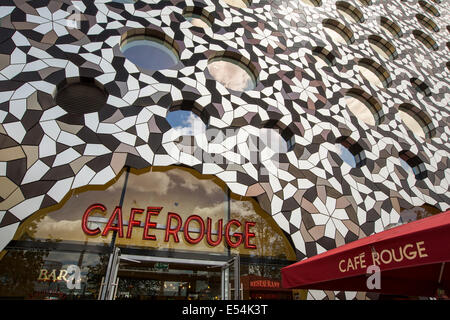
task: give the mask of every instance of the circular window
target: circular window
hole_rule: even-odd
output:
[[[336,60],[334,55],[324,47],[317,46],[312,49],[312,53],[319,67],[329,66],[333,66],[336,64]]]
[[[368,38],[369,44],[372,49],[381,56],[386,59],[396,59],[398,55],[398,54],[394,46],[388,41],[377,35],[370,35]]]
[[[419,4],[424,11],[437,17],[441,15],[440,14],[438,10],[431,4],[425,1],[421,0],[419,2]]]
[[[428,85],[423,81],[417,78],[411,78],[410,81],[414,88],[419,92],[420,92],[426,96],[431,96],[431,91]]]
[[[324,31],[331,37],[334,42],[341,44],[349,44],[353,43],[355,39],[354,40],[353,32],[347,27],[343,24],[336,20],[332,19],[324,19],[323,22]]]
[[[399,152],[399,156],[401,165],[406,172],[414,174],[416,179],[419,180],[425,179],[427,176],[427,171],[425,166],[423,162],[419,157],[408,150],[403,150]]]
[[[434,39],[433,38],[422,31],[420,30],[413,30],[413,34],[416,40],[417,40],[421,43],[427,48],[435,51],[438,50],[438,46]]]
[[[238,54],[233,52],[224,52],[214,55],[208,62],[208,70],[212,77],[227,88],[236,91],[247,91],[252,90],[256,87],[257,79],[257,73],[255,68],[249,60]]]
[[[79,79],[75,82],[68,82],[66,81],[58,87],[55,98],[56,103],[70,115],[82,115],[98,111],[106,105],[107,95],[103,89],[92,79],[86,79]]]
[[[192,7],[186,7],[183,11],[183,15],[187,21],[189,21],[193,26],[198,27],[205,29],[211,28],[212,25],[214,21],[214,19],[205,9],[198,7],[194,7],[190,6]]]
[[[363,22],[364,20],[363,14],[360,10],[349,3],[344,1],[338,1],[337,3],[336,1],[336,6],[339,13],[343,16],[345,20],[351,23],[356,23]]]
[[[164,34],[156,30],[144,29],[133,29],[122,35],[121,50],[124,56],[139,67],[148,70],[160,70],[173,68],[179,61],[179,56],[176,44],[174,41]]]
[[[240,8],[247,8],[250,6],[251,2],[250,0],[223,0],[224,2],[230,6]]]
[[[440,30],[436,23],[431,19],[422,14],[416,14],[416,18],[419,22],[420,24],[426,28],[431,31],[438,32]]]
[[[416,106],[409,103],[404,103],[399,106],[399,113],[402,120],[405,125],[414,133],[423,138],[432,138],[435,134],[435,128],[429,116],[425,112],[421,110]]]
[[[195,136],[206,132],[206,126],[203,120],[197,115],[194,112],[180,109],[181,110],[177,110],[171,111],[167,114],[166,119],[171,126],[175,131],[178,135],[184,136],[188,135]]]
[[[380,25],[381,29],[392,36],[392,37],[397,38],[401,37],[403,34],[403,33],[398,25],[389,19],[385,17],[380,17]]]
[[[352,114],[365,123],[372,126],[378,125],[382,122],[383,116],[381,104],[374,98],[367,93],[360,89],[356,88],[353,88],[348,90],[345,96],[346,106],[350,110]]]
[[[392,81],[389,72],[382,66],[376,62],[370,59],[366,58],[361,58],[358,62],[359,71],[363,77],[367,79],[370,83],[375,85],[379,87],[389,87]]]
[[[363,166],[366,162],[366,157],[363,148],[355,141],[351,138],[347,136],[343,136],[338,138],[335,145],[336,151],[343,161],[349,165],[353,168],[358,168]]]

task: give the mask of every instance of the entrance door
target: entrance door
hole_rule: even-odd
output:
[[[236,258],[227,262],[221,261],[197,260],[170,258],[130,255],[121,255],[117,275],[118,278],[117,283],[116,299],[149,300],[209,300],[232,299],[235,295],[231,292],[236,285],[230,283],[231,280],[238,279],[239,275],[235,272]]]

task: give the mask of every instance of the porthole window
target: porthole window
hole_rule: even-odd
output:
[[[419,2],[420,7],[426,12],[437,17],[441,16],[440,15],[439,11],[431,4],[425,1],[421,0]]]
[[[189,21],[193,26],[198,27],[205,29],[211,28],[212,25],[214,21],[214,19],[212,15],[204,9],[199,7],[195,7],[189,6],[191,7],[186,7],[183,11],[183,15],[187,21]]]
[[[419,22],[419,23],[430,31],[439,32],[440,29],[435,22],[431,19],[422,14],[416,14],[416,18]]]
[[[402,150],[399,154],[400,161],[402,166],[407,172],[410,171],[414,174],[417,180],[422,180],[426,178],[427,176],[427,171],[423,162],[419,157],[408,150]]]
[[[381,104],[374,98],[363,90],[356,88],[351,89],[347,90],[345,97],[347,107],[355,117],[367,124],[372,126],[379,125],[382,121],[384,117],[382,110]]]
[[[333,66],[336,64],[336,60],[334,55],[329,51],[323,47],[317,46],[312,49],[312,53],[315,58],[317,63],[318,63],[319,67],[329,66]]]
[[[416,106],[409,103],[404,103],[399,106],[399,113],[402,120],[405,125],[414,133],[423,138],[432,138],[435,134],[435,128],[430,117],[423,111]]]
[[[120,48],[124,56],[139,67],[144,69],[153,71],[158,70],[168,69],[172,68],[179,63],[179,56],[178,47],[174,40],[163,33],[156,30],[146,29],[132,29],[122,35]]]
[[[382,66],[376,62],[368,58],[363,58],[358,61],[359,70],[363,77],[367,79],[371,83],[379,87],[389,87],[392,82],[389,72]]]
[[[273,119],[265,121],[261,124],[264,127],[259,130],[259,139],[267,146],[273,151],[277,153],[285,153],[290,151],[294,149],[295,145],[295,137],[291,129],[280,122],[280,121]]]
[[[178,135],[183,136],[195,136],[206,132],[206,125],[202,118],[194,112],[190,110],[184,110],[180,108],[176,110],[173,109],[167,114],[166,119],[171,126]]]
[[[357,8],[349,3],[345,1],[338,1],[337,0],[336,5],[338,11],[345,19],[346,20],[351,23],[357,23],[364,22],[364,17],[362,12]]]
[[[238,8],[247,8],[251,5],[251,1],[249,0],[223,0],[224,2],[230,6]]]
[[[304,3],[308,5],[316,7],[320,7],[322,4],[322,0],[300,0]]]
[[[350,44],[354,42],[355,41],[353,33],[348,27],[336,20],[332,19],[326,19],[322,22],[324,29],[324,31],[331,37],[333,41],[342,44]]]
[[[385,17],[380,17],[380,26],[382,30],[383,30],[392,36],[392,37],[397,38],[401,37],[403,34],[403,33],[400,28],[396,23]]]
[[[398,55],[398,54],[394,46],[388,41],[377,35],[370,35],[368,38],[369,43],[372,49],[381,56],[386,59],[396,59]]]
[[[351,138],[347,136],[342,136],[337,139],[335,145],[336,151],[343,161],[348,164],[353,168],[359,168],[366,164],[366,157],[363,148],[356,141]]]
[[[247,59],[238,53],[226,51],[226,52],[217,53],[208,60],[208,70],[212,77],[227,88],[236,91],[246,91],[253,90],[256,86],[258,74],[254,65]]]
[[[68,116],[81,116],[88,113],[97,112],[106,105],[107,95],[102,86],[93,79],[89,78],[79,78],[75,79],[68,79],[59,85],[55,97],[55,102],[63,109],[68,112]],[[66,118],[70,121],[70,117]]]
[[[413,34],[416,40],[417,40],[430,50],[434,50],[434,51],[438,50],[438,46],[434,39],[433,38],[422,31],[420,30],[413,30]]]
[[[431,96],[431,91],[428,85],[423,81],[417,78],[414,78],[414,77],[410,79],[410,81],[413,87],[419,92],[420,92],[426,96]]]

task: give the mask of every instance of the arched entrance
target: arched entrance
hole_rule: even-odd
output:
[[[76,299],[222,299],[291,298],[299,292],[285,291],[278,285],[280,278],[280,268],[296,260],[294,251],[286,236],[267,213],[263,212],[255,200],[234,195],[217,177],[198,174],[195,170],[182,167],[154,167],[141,170],[125,169],[110,183],[101,187],[88,187],[76,190],[57,206],[46,209],[33,215],[20,226],[13,240],[0,257],[0,296],[27,298]],[[19,285],[13,290],[7,285],[14,281]],[[20,270],[11,271],[15,265],[21,265]],[[261,284],[271,284],[263,288]]]

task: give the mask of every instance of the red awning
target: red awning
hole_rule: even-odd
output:
[[[286,288],[355,291],[362,291],[415,296],[435,296],[437,289],[443,289],[450,294],[450,238],[450,210],[442,213],[381,232],[328,251],[310,258],[282,268],[282,285]],[[367,269],[371,264],[379,267],[379,283],[374,277],[378,275]]]

